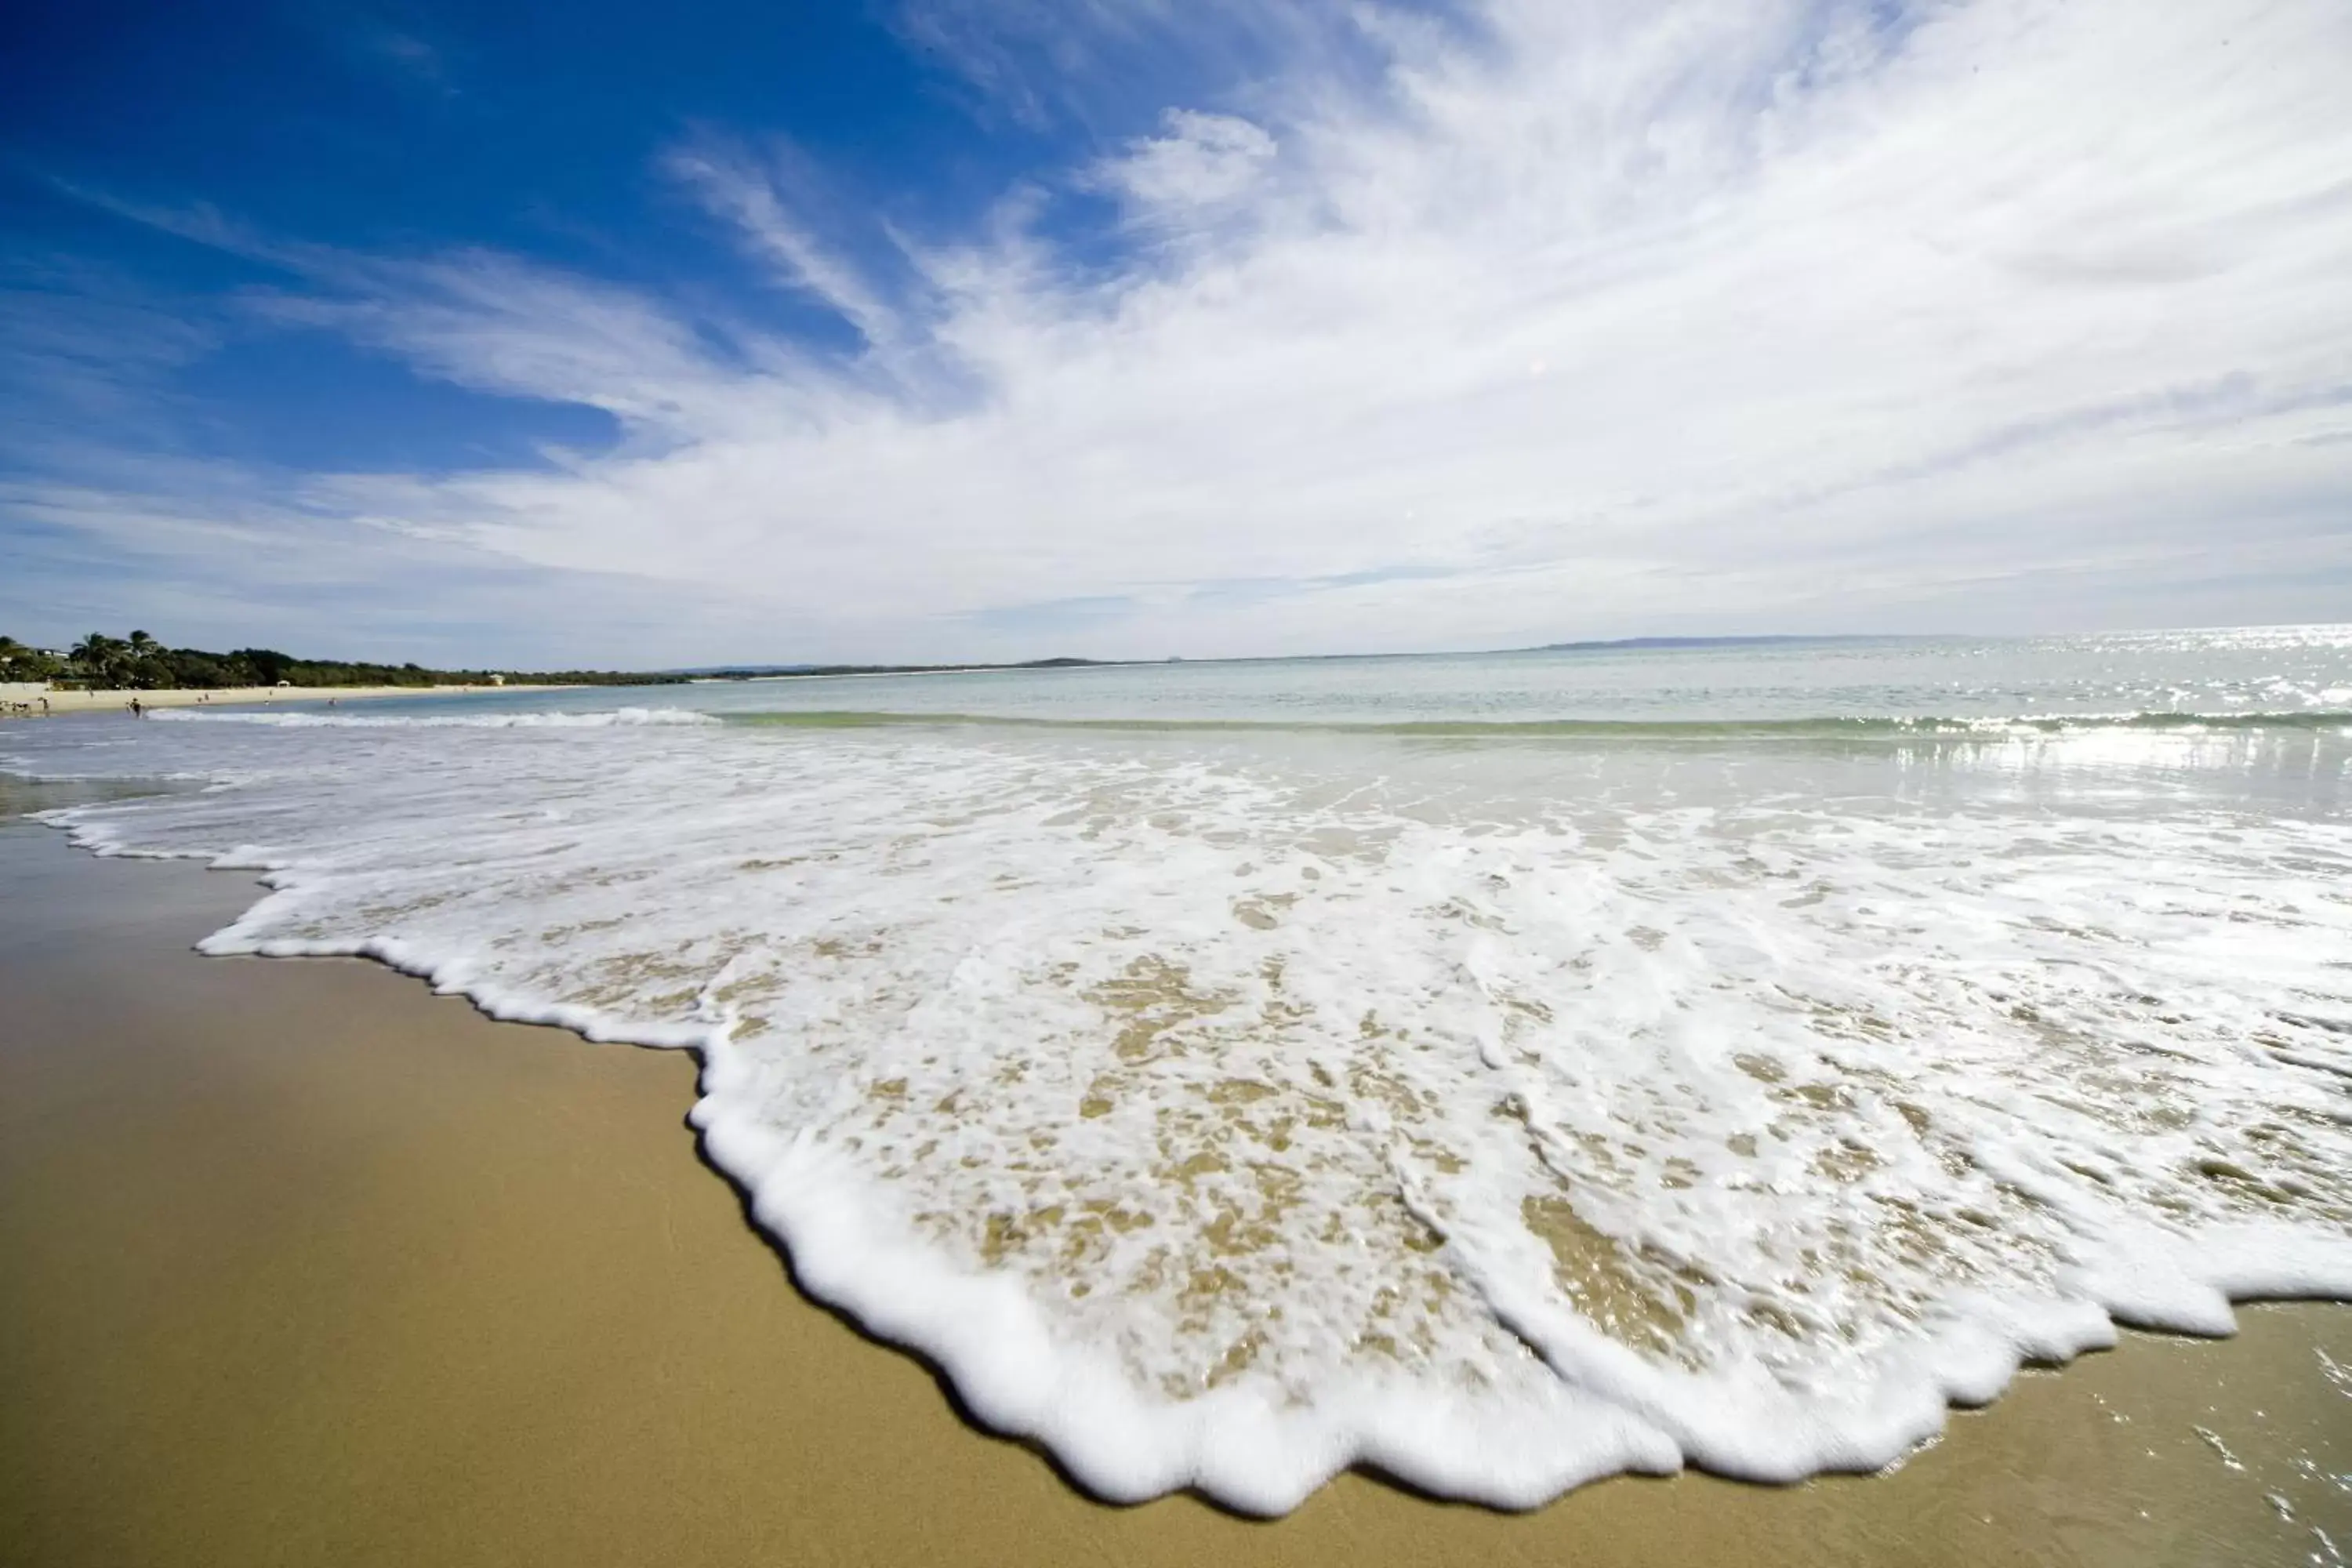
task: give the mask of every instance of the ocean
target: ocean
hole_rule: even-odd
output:
[[[2227,1333],[2233,1300],[2352,1296],[2352,626],[2000,639],[1889,638],[810,679],[12,723],[0,730],[0,771],[154,784],[50,816],[100,854],[184,857],[257,872],[268,889],[206,952],[375,957],[499,1015],[702,1056],[696,1125],[810,1292],[937,1363],[980,1421],[1037,1440],[1088,1490],[1122,1500],[1192,1486],[1241,1510],[1280,1513],[1352,1463],[1447,1496],[1517,1508],[1607,1474],[1696,1467],[1763,1481],[1886,1466],[2036,1363],[2112,1343],[2118,1324]]]

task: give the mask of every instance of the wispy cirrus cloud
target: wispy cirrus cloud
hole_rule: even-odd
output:
[[[903,336],[898,312],[857,268],[828,247],[795,209],[806,204],[805,189],[814,182],[806,159],[778,144],[760,153],[719,137],[707,136],[670,151],[662,161],[665,170],[687,187],[711,212],[730,225],[743,247],[766,265],[777,282],[811,297],[856,329],[867,343],[878,348],[895,343]]]
[[[1407,31],[1463,33],[1477,21],[1475,8],[1400,4],[1380,8],[1296,0],[899,0],[887,13],[899,37],[963,85],[982,123],[1003,118],[1035,130],[1070,121],[1099,132],[1115,133],[1141,100],[1177,106],[1180,99],[1211,94],[1223,108],[1291,95],[1311,82],[1316,91],[1375,85]]]
[[[521,471],[303,476],[302,506],[369,530],[536,570],[763,605],[815,653],[1036,652],[1019,637],[1082,631],[1094,653],[1234,652],[1475,645],[1654,629],[1849,629],[2307,616],[2352,586],[2352,14],[2329,4],[2212,0],[2156,10],[2115,0],[1558,5],[1496,0],[1448,26],[1404,16],[1240,22],[1223,10],[923,7],[904,26],[952,43],[967,77],[1020,100],[1042,39],[1066,30],[1072,78],[1197,25],[1202,59],[1248,56],[1249,91],[1167,111],[1007,201],[977,233],[914,236],[844,216],[790,160],[709,132],[661,153],[658,165],[796,298],[838,315],[860,345],[845,354],[629,288],[477,249],[398,258],[276,246],[292,281],[247,302],[268,319],[331,331],[473,389],[607,409],[627,432],[615,447]],[[1069,255],[1056,203],[1110,195],[1131,241],[1111,259]]]
[[[53,258],[19,258],[0,266],[0,396],[16,416],[0,435],[0,451],[23,460],[82,426],[101,421],[144,418],[163,377],[214,348],[222,336],[219,322],[190,301],[158,298],[112,268]]]

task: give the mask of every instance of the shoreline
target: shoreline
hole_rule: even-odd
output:
[[[0,820],[0,991],[18,1024],[0,1051],[0,1245],[14,1260],[0,1300],[0,1562],[503,1561],[816,1561],[1412,1562],[2293,1562],[2352,1535],[2352,1493],[2294,1482],[2302,1458],[2330,1476],[2352,1471],[2352,1410],[2318,1358],[2352,1366],[2352,1313],[2325,1306],[2240,1309],[2242,1337],[2221,1344],[2137,1335],[2055,1373],[2027,1373],[1989,1412],[1955,1414],[1946,1436],[1885,1474],[1763,1489],[1701,1476],[1601,1482],[1525,1516],[1446,1505],[1349,1473],[1276,1523],[1245,1522],[1184,1496],[1121,1510],[1079,1497],[1034,1451],[965,1426],[929,1372],[799,1296],[731,1190],[697,1159],[688,1059],[488,1019],[380,965],[352,960],[201,959],[189,946],[259,895],[248,876],[86,855],[51,829]],[[2282,1520],[2266,1492],[2290,1497],[2308,1516]]]
[[[397,698],[444,698],[493,693],[540,692],[583,689],[554,684],[411,687],[382,686],[338,688],[298,687],[266,688],[173,689],[152,690],[50,690],[14,700],[31,701],[37,711],[32,714],[0,712],[0,718],[39,717],[37,697],[47,699],[50,716],[91,712],[123,713],[133,697],[150,708],[312,703],[332,700],[371,700]]]

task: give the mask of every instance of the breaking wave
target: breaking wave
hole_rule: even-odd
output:
[[[158,709],[150,715],[154,720],[202,723],[236,723],[286,729],[594,729],[670,725],[708,726],[720,721],[709,713],[688,709],[625,707],[614,710],[585,711],[523,711],[505,713],[355,714],[301,711],[199,710],[189,709]]]
[[[2352,710],[2322,709],[2266,711],[2158,711],[1975,717],[1816,716],[1778,719],[1606,719],[1349,721],[1243,718],[1049,717],[1031,714],[942,711],[879,711],[814,709],[727,712],[727,722],[810,730],[869,729],[924,725],[1156,733],[1254,731],[1507,739],[1706,741],[1743,739],[1935,738],[1983,739],[2122,730],[2174,731],[2191,733],[2239,731],[2352,731]]]

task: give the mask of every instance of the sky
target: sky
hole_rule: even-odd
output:
[[[135,626],[175,645],[518,667],[1232,656],[1498,647],[1621,636],[2070,630],[2352,619],[2352,6],[2336,0],[1495,0],[1313,5],[1267,0],[775,0],[772,4],[26,0],[0,17],[0,629],[40,645]]]

